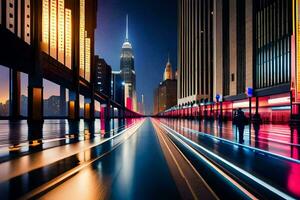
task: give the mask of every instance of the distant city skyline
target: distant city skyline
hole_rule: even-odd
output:
[[[0,89],[1,93],[0,98],[0,103],[4,103],[4,105],[9,98],[9,69],[4,66],[0,65]],[[59,86],[56,84],[44,79],[44,90],[48,91],[43,93],[45,99],[47,99],[51,96],[54,95],[59,95]],[[28,79],[28,75],[24,73],[21,73],[21,94],[23,95],[27,95]]]
[[[44,116],[49,117],[61,116],[60,104],[60,96],[54,95],[52,95],[47,98],[44,98]],[[20,112],[21,116],[26,117],[28,112],[27,113],[28,100],[28,96],[27,96],[23,94],[21,95],[20,108],[21,108]],[[7,99],[4,103],[0,102],[0,117],[7,116],[9,116],[10,106],[9,103],[9,99]],[[65,114],[66,117],[67,113],[67,111]],[[66,102],[66,107],[67,105],[67,100]],[[83,109],[81,108],[80,108],[81,110]]]
[[[125,18],[128,13],[130,20],[130,30],[129,37],[134,50],[135,60],[135,66],[137,82],[137,89],[139,101],[141,101],[141,94],[144,94],[146,111],[148,113],[152,112],[153,100],[153,91],[159,81],[161,81],[163,72],[168,58],[168,54],[170,54],[170,58],[174,71],[177,67],[177,3],[172,0],[158,1],[160,0],[145,0],[141,1],[137,0],[128,1],[114,0],[100,0],[98,3],[98,17],[96,35],[95,53],[106,60],[109,65],[111,65],[113,70],[119,70],[120,62],[120,55],[121,49],[126,33],[125,29],[126,23]]]
[[[120,64],[120,58],[121,48],[126,34],[125,29],[125,17],[127,13],[130,18],[130,30],[129,37],[134,49],[136,71],[137,77],[137,90],[139,103],[141,100],[141,94],[144,94],[146,112],[149,113],[152,109],[153,90],[158,82],[162,79],[161,75],[164,69],[168,54],[170,54],[170,58],[174,71],[177,67],[177,4],[172,0],[168,0],[161,2],[157,0],[151,1],[150,0],[142,1],[134,0],[125,2],[120,0],[98,0],[98,17],[96,35],[95,54],[105,59],[109,65],[111,65],[113,70],[119,70]],[[0,98],[0,102],[5,103],[9,98],[9,69],[0,65],[0,89],[1,93]],[[44,98],[47,99],[50,95],[59,95],[59,86],[46,80],[44,83]],[[28,83],[26,74],[21,73],[21,94],[27,94],[27,87]]]

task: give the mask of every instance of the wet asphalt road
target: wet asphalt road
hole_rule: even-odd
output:
[[[85,199],[171,199],[181,199],[173,179],[169,171],[167,164],[150,120],[147,119],[140,129],[127,140],[108,155],[90,165],[65,182],[46,194],[43,198],[50,199],[60,199],[64,198],[75,199],[80,199],[80,197],[85,197]]]

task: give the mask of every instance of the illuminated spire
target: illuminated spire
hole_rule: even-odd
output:
[[[129,41],[129,18],[127,13],[126,18],[126,35],[125,42],[123,44],[122,48],[125,48],[132,49],[132,46]]]
[[[129,37],[129,29],[128,31],[129,27],[129,23],[128,20],[129,22],[128,15],[127,13],[126,18],[126,41],[128,41]]]
[[[173,75],[172,68],[170,61],[170,56],[168,53],[168,61],[165,68],[164,75],[164,81],[167,80],[171,80],[173,79]]]

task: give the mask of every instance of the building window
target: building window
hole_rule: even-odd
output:
[[[256,44],[256,63],[255,67],[256,79],[255,88],[264,88],[282,84],[289,83],[290,79],[289,73],[291,68],[290,56],[290,43],[292,32],[290,27],[292,22],[291,21],[292,17],[290,16],[292,12],[286,12],[287,7],[291,8],[291,1],[278,1],[274,0],[268,1],[258,0],[256,6],[257,8],[255,25],[257,31],[255,32]]]

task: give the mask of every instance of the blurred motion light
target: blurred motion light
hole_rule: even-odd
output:
[[[282,97],[278,98],[270,99],[268,101],[268,104],[280,104],[289,103],[290,101],[290,97]]]

